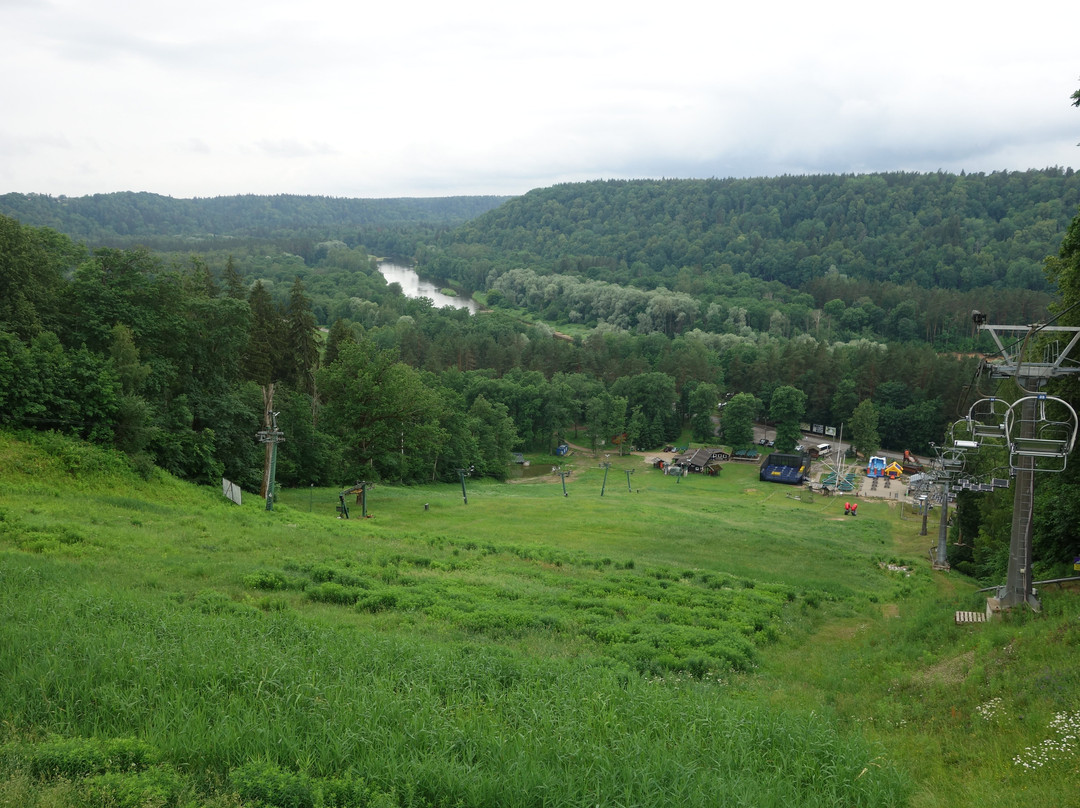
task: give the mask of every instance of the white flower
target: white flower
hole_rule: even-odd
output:
[[[1039,745],[1025,748],[1024,752],[1014,758],[1014,764],[1029,770],[1040,768],[1050,762],[1064,758],[1076,752],[1078,744],[1078,733],[1080,733],[1080,710],[1071,712],[1059,712],[1050,720],[1048,728],[1052,732],[1052,737],[1045,739]]]

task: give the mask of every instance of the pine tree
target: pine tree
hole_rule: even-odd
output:
[[[236,269],[233,256],[229,254],[223,274],[223,280],[225,284],[225,291],[228,297],[236,299],[244,299],[247,297],[242,278]]]
[[[349,325],[343,319],[338,319],[331,326],[328,333],[320,366],[329,366],[336,360],[343,344],[355,341],[355,337]]]
[[[245,377],[263,386],[282,379],[282,369],[286,362],[285,322],[283,314],[260,281],[253,286],[249,297],[252,319],[249,341],[243,357],[243,372]]]
[[[318,325],[309,300],[305,295],[302,280],[297,276],[292,287],[286,313],[286,331],[290,361],[287,375],[285,379],[294,389],[301,390],[311,395],[314,389],[314,373],[317,368],[319,358]]]

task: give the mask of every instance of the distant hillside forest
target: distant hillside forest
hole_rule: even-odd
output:
[[[787,336],[802,333],[829,339],[858,337],[930,342],[942,350],[967,347],[969,312],[976,307],[1000,322],[1026,323],[1043,318],[1052,292],[1043,268],[1046,257],[1055,254],[1080,202],[1080,177],[1069,168],[965,175],[901,173],[735,180],[600,181],[535,190],[512,200],[447,233],[415,255],[422,274],[470,289],[494,290],[495,301],[525,307],[551,320],[675,334],[698,328],[714,332],[764,331]]]
[[[274,242],[310,262],[315,244],[338,238],[378,250],[380,238],[393,239],[391,252],[398,253],[417,234],[457,226],[507,201],[507,197],[489,196],[365,199],[288,195],[263,196],[251,195],[180,199],[149,193],[125,192],[76,197],[12,193],[0,195],[0,213],[27,224],[54,229],[92,247],[120,247],[145,246],[162,251],[218,249],[255,241]]]

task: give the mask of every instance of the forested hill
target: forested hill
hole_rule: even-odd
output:
[[[1080,205],[1080,175],[1069,169],[1051,169],[984,174],[910,173],[804,176],[752,179],[601,181],[562,185],[531,191],[468,222],[420,257],[425,272],[477,287],[477,278],[466,275],[481,257],[497,268],[519,266],[646,288],[664,287],[696,294],[708,291],[710,275],[734,272],[800,289],[831,272],[862,281],[958,290],[986,287],[1046,290],[1042,261],[1058,251],[1065,230]]]
[[[211,249],[232,239],[271,241],[307,260],[318,242],[336,239],[382,254],[414,254],[425,273],[478,290],[491,282],[490,272],[520,267],[645,288],[661,287],[706,297],[717,276],[739,274],[808,291],[809,283],[831,275],[864,282],[964,291],[982,288],[1048,290],[1042,261],[1058,251],[1064,231],[1080,206],[1080,175],[1068,168],[984,174],[894,173],[738,179],[601,181],[565,184],[534,190],[520,197],[466,196],[438,198],[357,199],[286,195],[179,199],[148,193],[123,192],[74,198],[12,193],[0,196],[0,212],[31,226],[52,228],[91,246],[148,246],[165,250]]]
[[[13,193],[0,195],[0,212],[34,227],[48,227],[93,246],[128,246],[137,242],[165,248],[182,239],[197,244],[214,238],[273,239],[283,235],[304,236],[318,240],[337,239],[355,242],[360,228],[455,227],[505,202],[509,197],[489,196],[460,196],[437,198],[350,199],[321,196],[278,195],[272,196],[245,195],[182,199],[142,192],[123,192],[76,197]]]

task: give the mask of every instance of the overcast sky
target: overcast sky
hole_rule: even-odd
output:
[[[1080,4],[1074,0],[1037,0],[999,4],[936,0],[887,5],[843,0],[757,3],[558,0],[526,5],[500,0],[346,2],[342,0],[136,0],[0,0],[0,190],[74,196],[128,190],[182,197],[285,193],[361,197],[515,194],[561,182],[611,178],[736,177],[899,170],[983,172],[1080,165],[1080,114],[1068,97],[1080,87]]]

